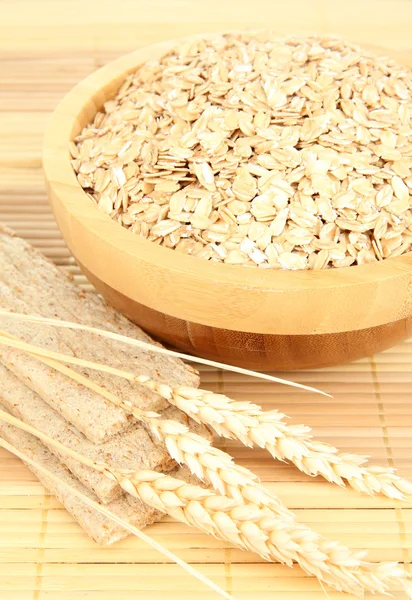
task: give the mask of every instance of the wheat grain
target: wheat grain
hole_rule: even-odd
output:
[[[158,59],[149,61],[129,76],[116,95],[70,145],[78,181],[105,214],[135,233],[155,243],[214,262],[277,269],[321,269],[371,263],[411,250],[412,211],[411,206],[412,80],[411,71],[386,58],[376,57],[338,38],[313,36],[279,39],[270,32],[242,32],[208,36],[185,42]],[[326,244],[321,232],[332,224],[333,230]]]
[[[70,494],[76,497],[92,509],[105,516],[119,525],[130,533],[134,535],[183,568],[189,574],[197,579],[220,595],[228,600],[235,600],[232,596],[222,589],[209,579],[156,541],[146,534],[108,509],[108,508],[85,495],[75,488],[24,453],[2,438],[0,436],[0,446],[12,453],[34,469],[39,472],[43,473],[50,480]]]
[[[213,492],[161,473],[150,471],[127,472],[113,470],[109,465],[95,462],[71,450],[1,410],[0,418],[43,439],[63,453],[68,453],[84,464],[101,472],[106,476],[117,481],[127,493],[182,522],[246,550],[251,550],[266,560],[279,561],[290,566],[296,562],[308,573],[338,590],[349,592],[362,596],[365,590],[382,593],[389,591],[393,586],[402,585],[408,596],[412,598],[412,585],[404,568],[396,563],[383,563],[375,564],[364,562],[364,552],[354,552],[337,542],[327,540],[309,528],[278,514],[273,510],[251,500],[246,504],[238,504],[236,500],[217,495]]]

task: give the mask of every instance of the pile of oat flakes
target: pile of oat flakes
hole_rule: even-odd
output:
[[[190,255],[224,263],[280,269],[319,269],[368,263],[400,255],[412,249],[412,185],[412,72],[389,59],[374,57],[339,39],[314,37],[277,39],[267,32],[221,35],[184,43],[160,59],[147,62],[126,80],[116,95],[69,146],[79,183],[102,210],[121,225],[152,242]]]

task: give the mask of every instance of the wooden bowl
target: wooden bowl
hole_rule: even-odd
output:
[[[116,92],[127,75],[145,61],[159,56],[177,42],[173,41],[144,48],[110,63],[85,79],[65,97],[54,113],[47,130],[44,147],[44,167],[49,197],[56,219],[66,243],[89,279],[111,304],[154,336],[184,351],[205,357],[255,369],[295,369],[319,367],[350,361],[378,352],[404,339],[412,331],[412,253],[378,263],[323,271],[272,271],[213,263],[158,246],[126,230],[100,211],[79,185],[70,163],[68,144]],[[409,56],[396,56],[407,64]]]

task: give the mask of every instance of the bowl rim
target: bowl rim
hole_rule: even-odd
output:
[[[168,272],[185,276],[216,288],[229,284],[234,288],[257,294],[294,294],[314,291],[318,293],[351,290],[354,286],[360,290],[363,286],[370,290],[377,286],[390,284],[396,280],[403,279],[409,288],[412,277],[412,252],[376,263],[316,271],[311,270],[293,271],[265,269],[222,264],[183,254],[153,243],[129,231],[101,212],[78,183],[71,164],[68,143],[93,117],[107,99],[115,93],[127,75],[137,69],[143,62],[160,56],[179,42],[216,35],[210,34],[189,36],[146,46],[112,61],[89,75],[66,94],[51,116],[45,134],[43,150],[43,167],[49,194],[57,221],[72,252],[86,267],[85,250],[77,250],[69,231],[75,222],[85,233],[92,235],[99,244],[114,251],[119,251],[133,261],[139,261]],[[342,331],[384,324],[409,316],[412,312],[412,301],[402,309],[386,304],[379,314],[361,324],[354,319],[347,318],[343,330],[337,325],[333,327],[334,331]],[[128,295],[127,285],[123,284],[116,288],[115,279],[101,269],[99,275],[108,285],[112,285],[122,293]],[[153,301],[149,306],[177,317],[179,311],[163,302],[161,307]],[[195,312],[187,317],[196,323],[211,324],[207,314],[199,314]],[[330,326],[320,326],[315,330],[303,327],[298,333],[330,333]],[[256,328],[245,325],[244,331],[274,332],[269,322],[266,327],[260,325]],[[56,201],[70,223],[66,223],[66,230],[57,214]],[[213,319],[213,326],[224,327],[228,317]],[[115,91],[105,96],[108,88]],[[254,312],[260,309],[254,305]],[[384,52],[393,56],[394,52]],[[279,322],[275,329],[279,332]]]

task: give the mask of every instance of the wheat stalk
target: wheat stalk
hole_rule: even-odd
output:
[[[25,351],[50,366],[99,394],[117,406],[121,407],[147,427],[158,440],[164,443],[170,456],[180,464],[185,464],[193,474],[203,481],[207,481],[218,491],[222,494],[242,502],[248,501],[253,487],[253,502],[259,501],[263,505],[275,508],[281,514],[286,518],[290,518],[291,513],[278,497],[261,485],[256,475],[249,470],[235,463],[230,455],[214,447],[206,438],[191,432],[187,426],[176,421],[161,419],[160,415],[154,412],[141,410],[134,406],[132,402],[124,400],[77,372],[60,363],[62,361],[115,374],[128,375],[127,372],[51,351],[23,342],[4,332],[0,332],[0,344]],[[129,374],[132,381],[139,382],[135,375]]]
[[[243,549],[252,551],[269,561],[279,561],[290,566],[296,561],[308,573],[338,590],[352,593],[362,596],[365,591],[385,593],[395,586],[401,585],[412,599],[412,585],[404,568],[396,563],[368,563],[363,560],[365,552],[354,552],[337,542],[328,540],[295,520],[287,520],[273,510],[252,502],[242,505],[227,497],[216,495],[212,490],[193,485],[165,474],[152,471],[127,472],[114,470],[109,465],[95,462],[79,454],[5,412],[0,410],[0,419],[20,428],[51,444],[60,452],[66,453],[84,464],[101,472],[107,477],[118,482],[125,491],[149,505],[169,515],[179,521],[192,526]]]
[[[153,344],[132,338],[110,331],[56,318],[48,318],[36,315],[30,315],[8,311],[0,308],[0,316],[2,317],[35,323],[41,323],[59,328],[66,328],[94,333],[100,336],[156,353],[179,358],[193,362],[265,380],[317,393],[328,397],[332,397],[331,395],[312,387],[297,383],[260,372],[250,370],[186,354],[165,348],[160,345]]]
[[[180,566],[188,573],[216,592],[220,595],[228,600],[234,600],[233,596],[229,594],[205,576],[167,549],[137,528],[114,513],[104,506],[93,500],[81,492],[28,456],[8,442],[0,437],[0,446],[12,453],[23,461],[37,471],[41,472],[57,485],[76,497],[89,507],[103,515],[143,541]]]

